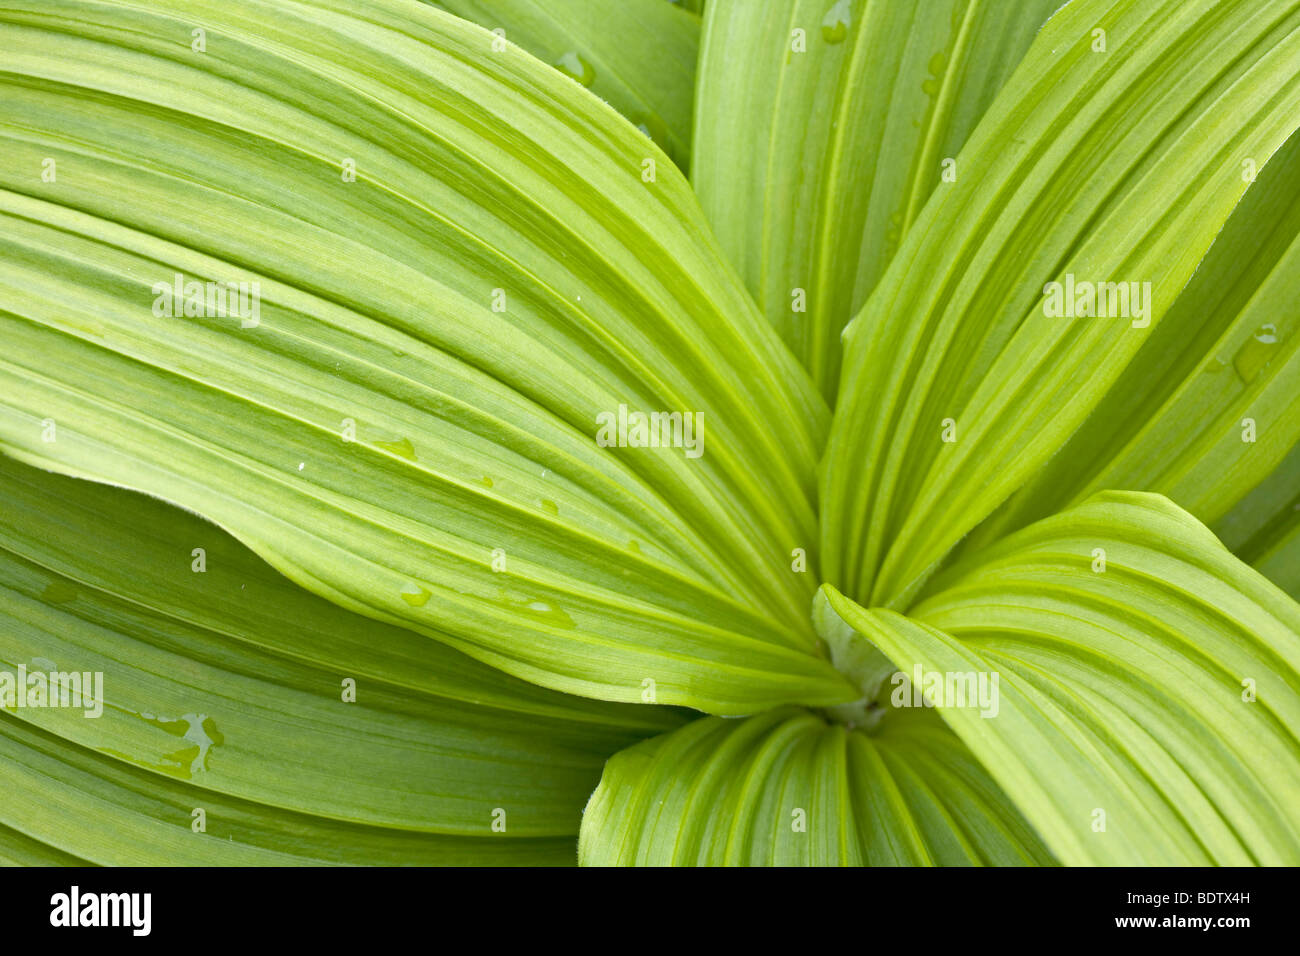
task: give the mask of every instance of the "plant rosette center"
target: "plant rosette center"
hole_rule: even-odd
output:
[[[898,668],[873,644],[842,619],[831,606],[823,590],[819,590],[812,602],[812,618],[817,634],[828,648],[833,666],[848,678],[862,693],[855,701],[820,709],[827,718],[855,729],[870,733],[876,729],[887,710],[879,699],[886,681]]]

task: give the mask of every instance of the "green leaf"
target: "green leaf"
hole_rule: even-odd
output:
[[[0,828],[0,860],[26,865],[241,866],[335,865],[566,865],[574,862],[574,837],[532,837],[512,840],[500,833],[471,837],[362,826],[236,799],[216,791],[203,791],[95,753],[7,716],[0,718],[0,764],[5,768],[6,817],[19,817],[19,829]],[[206,833],[195,833],[195,809],[205,810]]]
[[[1300,849],[1300,606],[1225,549],[1202,524],[1161,496],[1108,491],[1059,516],[1043,520],[960,562],[932,582],[929,595],[905,617],[885,608],[866,610],[831,589],[830,604],[843,619],[887,654],[900,670],[929,684],[932,675],[997,674],[999,702],[991,718],[954,698],[935,698],[940,714],[1000,784],[1060,860],[1069,865],[1297,864]]]
[[[967,541],[972,548],[1110,487],[1164,493],[1213,529],[1235,551],[1282,502],[1259,514],[1257,504],[1229,515],[1271,473],[1286,500],[1300,493],[1300,462],[1294,454],[1300,435],[1300,333],[1293,304],[1300,296],[1300,136],[1293,136],[1260,173],[1177,301],[1091,416],[1048,465]]]
[[[703,13],[705,5],[705,0],[666,0],[668,3],[695,14],[699,15]]]
[[[689,168],[691,126],[700,22],[685,9],[660,0],[427,0],[436,6],[492,30],[505,30],[504,37],[570,76],[612,105],[660,146],[683,171]]]
[[[1024,0],[1015,4],[966,0],[915,0],[872,3],[867,0],[719,0],[709,6],[701,55],[693,181],[720,242],[767,316],[809,370],[829,402],[834,400],[840,369],[840,332],[863,304],[931,193],[940,186],[944,160],[954,157],[1059,0]]]
[[[1291,509],[1290,513],[1274,527],[1257,556],[1252,561],[1253,565],[1296,599],[1300,601],[1300,506],[1299,500]]]
[[[959,180],[925,207],[888,273],[846,332],[845,374],[825,463],[822,576],[864,604],[903,608],[956,543],[1039,471],[1097,405],[1173,304],[1247,185],[1241,176],[1244,158],[1262,165],[1300,123],[1300,11],[1287,4],[1075,0],[1053,15],[958,157]],[[1085,283],[1137,283],[1142,306],[1117,317],[1073,318],[1051,314],[1048,282],[1067,284],[1072,276]],[[1105,31],[1105,52],[1097,51],[1099,29]]]
[[[0,458],[0,670],[102,674],[102,700],[79,708],[22,708],[7,700],[0,718],[8,798],[0,809],[0,825],[57,850],[102,863],[223,862],[453,862],[481,854],[497,861],[571,858],[579,812],[609,753],[682,722],[674,710],[588,701],[528,685],[408,631],[351,614],[296,587],[219,529],[151,498],[41,472]],[[191,810],[205,808],[207,837],[191,835]],[[505,834],[492,830],[496,809],[505,811]],[[55,811],[49,793],[68,793]]]
[[[1216,531],[1241,559],[1253,565],[1296,599],[1300,599],[1300,444],[1297,444],[1279,467],[1244,498],[1219,522]]]
[[[611,759],[584,815],[578,853],[583,865],[945,865],[1050,863],[1051,857],[968,750],[932,715],[916,712],[913,719],[898,720],[878,736],[868,736],[804,711],[784,709],[741,720],[703,719],[625,750]]]
[[[24,0],[0,11],[6,109],[0,231],[0,446],[33,465],[147,491],[210,518],[300,584],[358,613],[416,629],[509,672],[556,689],[613,700],[683,704],[719,713],[745,713],[787,702],[837,704],[853,690],[824,657],[806,613],[816,582],[791,570],[792,550],[815,548],[814,466],[826,424],[826,407],[722,260],[683,177],[661,160],[653,183],[643,180],[643,160],[663,156],[607,106],[522,51],[492,55],[483,30],[418,3],[316,0],[287,9],[268,0],[183,0],[160,12],[105,0]],[[167,316],[163,295],[178,275],[188,282],[260,282],[260,314]],[[670,447],[601,447],[602,418],[620,411],[682,414]],[[194,24],[207,31],[205,53],[191,47]]]

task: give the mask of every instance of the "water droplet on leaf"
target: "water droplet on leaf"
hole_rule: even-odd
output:
[[[843,42],[847,36],[848,30],[851,24],[852,6],[852,0],[839,0],[830,9],[823,19],[821,26],[823,40],[829,44],[837,44]]]
[[[400,593],[403,600],[412,607],[421,607],[427,603],[431,595],[429,591],[423,587],[413,583],[406,584]]]
[[[158,767],[172,775],[187,779],[191,778],[193,774],[206,771],[211,749],[224,743],[224,737],[217,728],[212,717],[199,713],[190,713],[177,718],[168,718],[140,712],[139,717],[147,723],[161,729],[174,736],[184,738],[190,745],[164,756],[169,763]]]
[[[410,440],[405,438],[389,441],[377,441],[371,442],[374,446],[413,461],[416,460],[415,452],[412,444]]]
[[[71,584],[62,579],[54,579],[42,590],[41,599],[48,604],[61,604],[73,601],[77,596],[77,592]]]
[[[1233,359],[1233,365],[1241,380],[1246,383],[1252,382],[1262,370],[1272,361],[1279,349],[1281,338],[1276,327],[1272,322],[1261,326],[1239,349]]]
[[[669,141],[669,135],[667,127],[663,121],[656,115],[648,113],[636,113],[631,118],[632,123],[646,136],[663,148],[667,148]]]
[[[596,72],[592,64],[576,51],[570,50],[561,55],[554,65],[558,70],[574,79],[585,87],[590,87],[596,76]]]
[[[569,628],[575,627],[575,623],[569,615],[562,610],[540,601],[533,601],[526,604],[526,609],[549,624],[560,627]]]

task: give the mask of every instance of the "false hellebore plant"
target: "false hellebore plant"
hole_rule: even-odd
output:
[[[0,774],[0,857],[17,862],[178,863],[590,863],[1300,863],[1300,147],[1300,2],[1289,0],[865,0],[478,0],[9,0],[0,11],[0,445]]]

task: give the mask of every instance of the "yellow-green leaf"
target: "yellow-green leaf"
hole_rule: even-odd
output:
[[[837,703],[852,691],[822,655],[806,613],[816,582],[792,569],[792,551],[815,549],[814,465],[826,424],[826,407],[724,263],[684,179],[637,130],[565,77],[517,49],[491,55],[491,33],[427,6],[408,2],[182,0],[159,10],[116,0],[22,0],[0,11],[4,113],[0,203],[0,447],[38,466],[143,490],[208,516],[297,582],[357,612],[413,628],[525,679],[588,696],[744,713],[787,702]],[[659,415],[659,447],[643,447],[632,414]],[[245,283],[238,310],[216,297],[222,283]]]

